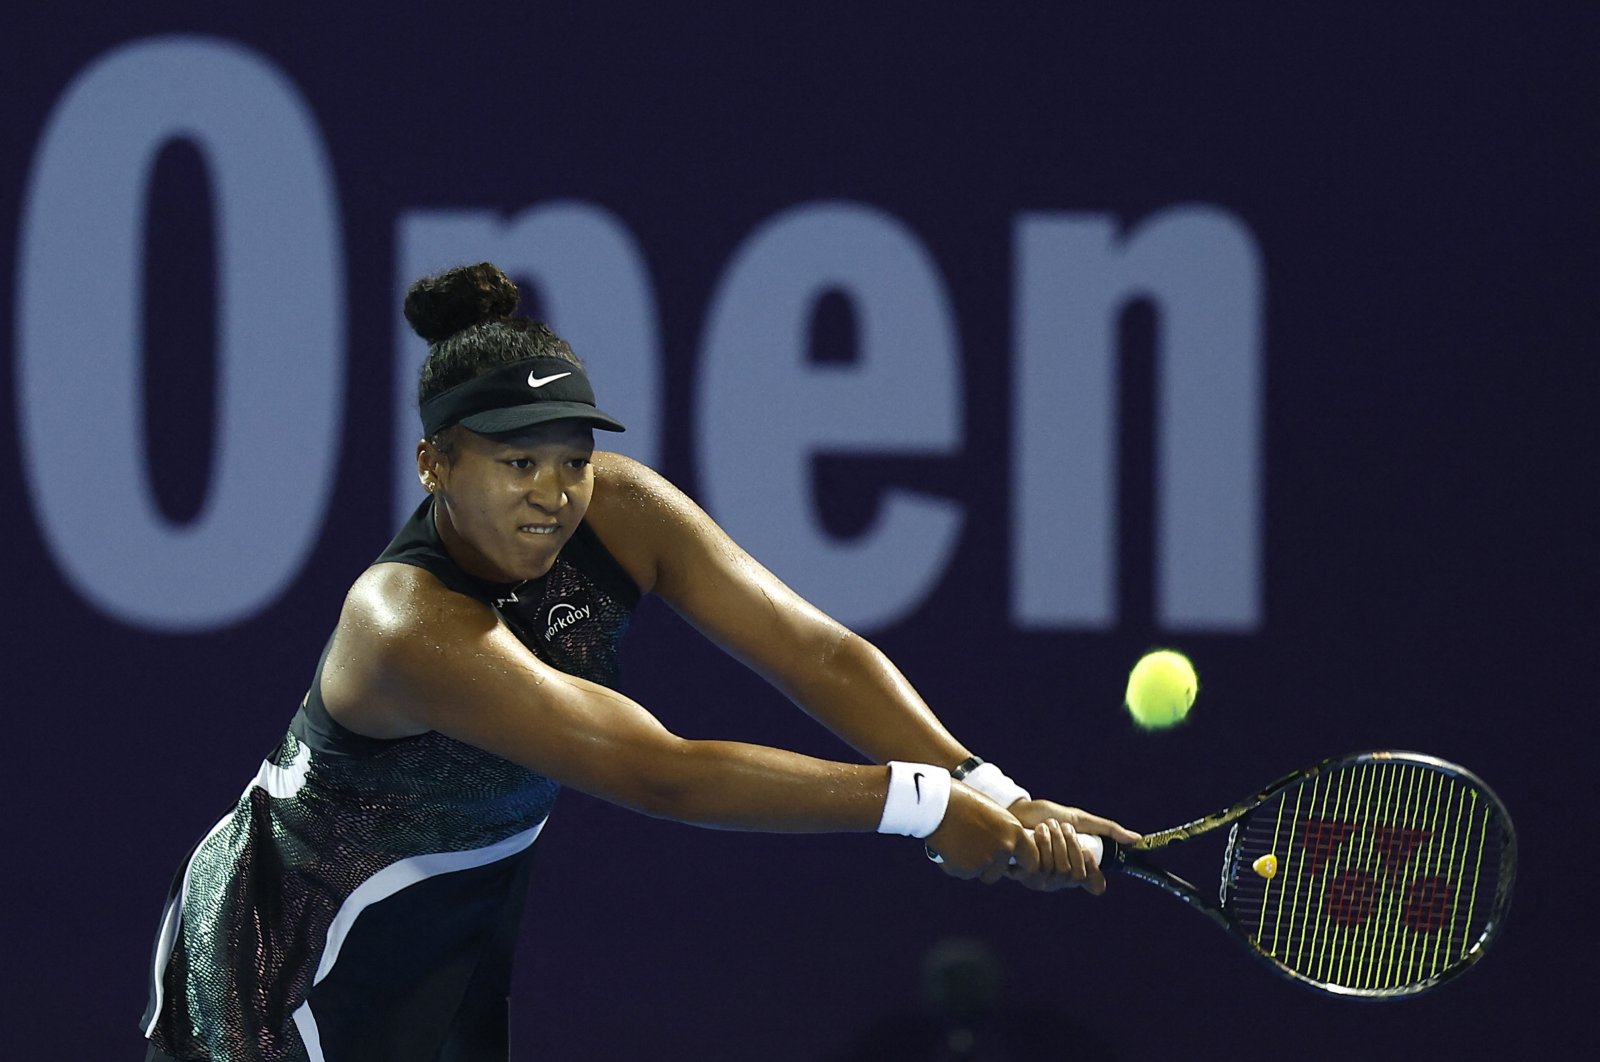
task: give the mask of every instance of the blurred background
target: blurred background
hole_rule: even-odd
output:
[[[1357,748],[1414,748],[1464,763],[1496,787],[1518,823],[1524,855],[1508,932],[1479,969],[1434,997],[1379,1007],[1323,998],[1276,980],[1202,920],[1133,882],[1096,899],[947,880],[905,839],[750,837],[650,821],[569,792],[542,838],[517,970],[516,1057],[575,1059],[1157,1058],[1291,1052],[1299,1058],[1486,1057],[1567,1043],[1585,1026],[1576,942],[1593,939],[1588,893],[1596,569],[1596,10],[1591,4],[1428,4],[1353,10],[1300,5],[714,6],[346,4],[320,9],[71,3],[14,13],[0,44],[0,299],[10,635],[5,1024],[11,1043],[73,1060],[142,1057],[137,1027],[156,919],[172,871],[281,738],[348,586],[419,497],[409,467],[419,343],[400,327],[399,298],[415,276],[467,261],[496,260],[588,362],[603,404],[633,426],[618,447],[657,465],[781,575],[884,647],[963,741],[1034,791],[1152,830],[1216,809],[1295,767]],[[843,758],[848,751],[654,601],[644,603],[628,645],[626,690],[684,736],[745,739]],[[1181,647],[1198,664],[1203,692],[1187,725],[1155,736],[1134,730],[1119,706],[1128,667],[1152,646]]]

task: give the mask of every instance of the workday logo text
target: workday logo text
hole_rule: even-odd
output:
[[[561,602],[551,607],[547,616],[547,628],[544,636],[547,641],[574,624],[592,618],[592,604],[575,605],[569,602]]]

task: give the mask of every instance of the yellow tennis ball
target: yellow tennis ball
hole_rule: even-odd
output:
[[[1184,720],[1198,693],[1198,678],[1191,662],[1181,653],[1171,650],[1157,650],[1147,654],[1139,660],[1130,673],[1125,698],[1126,706],[1135,723],[1142,728],[1151,730],[1169,727]]]

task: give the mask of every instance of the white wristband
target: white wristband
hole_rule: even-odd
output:
[[[947,809],[950,795],[951,777],[947,769],[922,763],[892,761],[888,763],[889,781],[884,810],[876,832],[926,838],[940,826]]]
[[[969,771],[962,780],[969,786],[975,789],[1004,808],[1009,808],[1015,801],[1032,799],[1030,793],[1018,785],[991,763],[985,762]]]

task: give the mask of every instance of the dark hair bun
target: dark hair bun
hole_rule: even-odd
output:
[[[419,280],[411,286],[404,301],[404,315],[415,332],[430,343],[435,343],[473,325],[486,321],[510,316],[518,306],[520,295],[514,283],[497,267],[485,262],[461,267]]]

